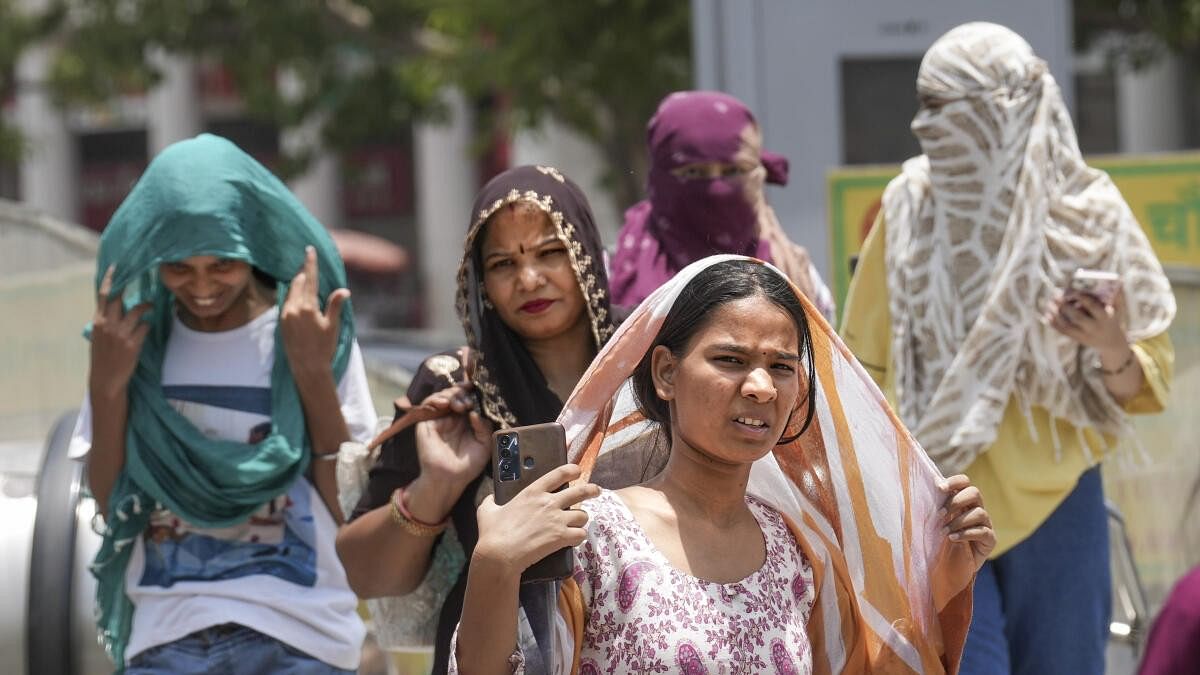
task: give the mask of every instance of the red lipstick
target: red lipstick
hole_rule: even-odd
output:
[[[555,301],[547,299],[535,299],[520,306],[520,311],[532,314],[539,314],[547,310]]]

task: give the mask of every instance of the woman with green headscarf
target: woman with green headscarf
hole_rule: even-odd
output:
[[[342,441],[368,439],[376,422],[354,333],[342,263],[327,232],[276,177],[226,139],[204,135],[168,147],[154,160],[113,217],[101,239],[97,272],[97,310],[92,322],[89,388],[72,443],[73,456],[87,456],[87,478],[105,522],[102,546],[91,568],[97,579],[97,616],[102,640],[120,671],[131,673],[340,673],[357,669],[364,629],[333,546],[340,515],[333,460]]]

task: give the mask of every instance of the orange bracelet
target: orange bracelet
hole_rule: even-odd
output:
[[[450,518],[448,517],[439,523],[435,524],[426,523],[415,518],[410,513],[404,503],[405,487],[395,489],[392,495],[390,508],[392,520],[411,535],[418,537],[433,537],[444,531],[449,524]]]

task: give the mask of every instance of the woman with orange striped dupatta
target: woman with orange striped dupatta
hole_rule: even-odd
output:
[[[972,577],[996,541],[978,491],[960,475],[944,480],[819,313],[774,266],[739,256],[717,256],[694,263],[643,302],[592,363],[558,419],[567,430],[570,464],[550,472],[501,508],[486,498],[478,511],[480,535],[472,560],[450,673],[523,673],[522,653],[515,651],[519,576],[527,566],[562,546],[574,546],[575,572],[561,587],[553,672],[589,674],[630,672],[955,673],[970,617]],[[569,480],[575,484],[559,492],[551,490]]]

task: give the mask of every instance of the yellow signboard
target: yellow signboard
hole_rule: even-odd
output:
[[[837,307],[840,315],[848,290],[851,269],[849,260],[859,252],[880,208],[882,193],[888,182],[898,174],[900,166],[878,166],[833,170],[828,177],[829,198],[828,207],[830,222],[832,281]]]
[[[1200,271],[1200,153],[1145,156],[1100,157],[1089,160],[1089,164],[1108,172],[1140,222],[1157,254],[1166,267]],[[897,165],[834,170],[828,176],[830,226],[834,290],[840,308],[847,291],[850,273],[849,259],[858,252],[878,211],[882,193],[887,184],[900,171]]]

